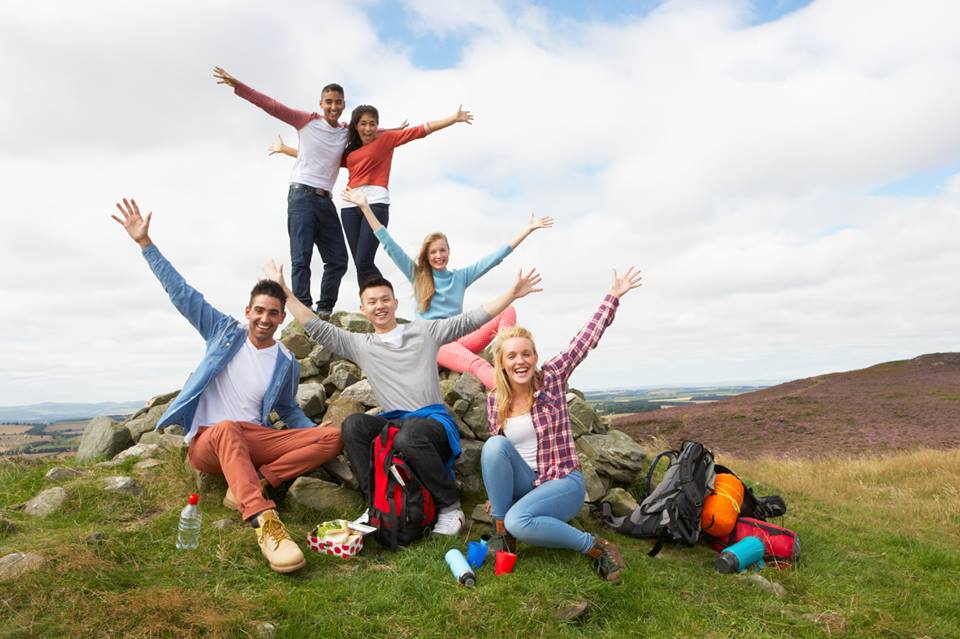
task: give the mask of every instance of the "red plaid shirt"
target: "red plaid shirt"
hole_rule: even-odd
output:
[[[585,358],[588,352],[596,346],[605,329],[611,324],[619,304],[619,298],[608,294],[592,317],[573,339],[568,348],[542,365],[543,383],[534,394],[531,415],[538,441],[537,464],[538,475],[534,482],[535,487],[548,480],[559,479],[580,468],[580,464],[573,438],[566,399],[567,381],[574,370]],[[493,435],[500,434],[495,390],[488,395],[488,427]]]

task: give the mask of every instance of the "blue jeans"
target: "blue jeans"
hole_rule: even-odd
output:
[[[359,207],[343,207],[341,211],[341,218],[348,245],[353,258],[357,273],[358,287],[371,277],[382,277],[381,273],[374,263],[375,255],[379,246],[379,242],[363,215]],[[384,227],[388,226],[389,216],[389,204],[375,203],[369,206],[377,219]]]
[[[582,472],[575,471],[560,479],[547,481],[534,488],[533,482],[537,475],[527,464],[505,436],[494,436],[484,443],[481,455],[483,481],[491,504],[491,513],[494,519],[503,519],[507,531],[517,539],[533,545],[569,549],[584,553],[591,549],[594,543],[593,536],[566,523],[578,514],[584,504],[585,488]]]
[[[335,206],[329,196],[322,196],[309,186],[291,183],[288,194],[288,228],[291,258],[291,286],[294,296],[308,307],[313,307],[310,290],[311,271],[310,266],[313,254],[313,246],[317,247],[324,264],[320,293],[316,309],[323,311],[332,311],[337,301],[340,283],[347,269],[348,258],[342,230]]]

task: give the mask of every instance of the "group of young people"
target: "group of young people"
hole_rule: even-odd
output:
[[[516,325],[515,301],[540,290],[538,271],[521,272],[502,295],[464,313],[465,289],[509,255],[533,230],[552,227],[553,219],[531,217],[515,238],[475,264],[462,269],[448,269],[449,243],[442,233],[430,233],[414,260],[389,235],[389,178],[393,148],[460,122],[472,123],[472,114],[460,108],[450,117],[414,127],[380,130],[378,110],[365,104],[354,109],[349,125],[339,120],[345,108],[344,90],[334,83],[322,88],[321,113],[294,110],[248,87],[217,66],[213,75],[237,94],[298,130],[299,150],[278,143],[273,147],[296,157],[289,188],[287,217],[291,259],[290,287],[281,266],[271,262],[249,295],[244,324],[212,307],[161,254],[149,235],[152,213],[143,217],[135,200],[123,200],[113,218],[126,229],[174,304],[206,341],[206,355],[156,425],[182,424],[190,463],[200,471],[224,475],[229,487],[224,501],[254,527],[262,553],[276,572],[292,572],[305,566],[305,558],[279,518],[271,492],[286,482],[329,461],[343,451],[364,495],[369,500],[370,445],[388,422],[401,426],[394,443],[439,507],[435,534],[458,535],[466,524],[452,468],[461,450],[458,430],[441,397],[437,366],[477,376],[490,391],[487,411],[490,434],[481,451],[482,472],[495,529],[490,548],[516,550],[516,542],[575,550],[592,558],[599,574],[610,582],[619,580],[624,564],[616,545],[568,524],[582,507],[585,491],[566,404],[566,381],[613,320],[622,295],[640,286],[640,274],[632,267],[619,276],[614,270],[612,285],[597,310],[564,351],[540,365],[532,333]],[[312,339],[363,368],[382,413],[349,415],[338,428],[326,422],[316,426],[296,405],[300,363],[274,336],[289,311]],[[344,233],[357,267],[361,313],[372,323],[373,333],[350,333],[328,322],[347,266]],[[398,298],[373,261],[380,243],[414,288],[416,321],[397,323]],[[325,265],[316,307],[310,293],[310,265],[315,245]],[[340,219],[331,195],[340,167],[350,172]],[[493,340],[493,366],[477,354]],[[275,410],[287,429],[271,428],[270,414]]]

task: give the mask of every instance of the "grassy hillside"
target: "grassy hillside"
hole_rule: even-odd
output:
[[[359,559],[347,562],[310,553],[307,569],[289,577],[272,573],[261,558],[250,529],[234,528],[218,532],[210,523],[230,515],[212,494],[202,498],[205,520],[200,550],[181,553],[174,548],[177,514],[193,482],[176,453],[170,453],[165,465],[138,476],[146,489],[139,497],[109,495],[98,487],[102,476],[130,473],[133,460],[116,470],[84,466],[84,475],[63,485],[72,493],[62,512],[34,521],[13,507],[49,484],[42,478],[51,460],[0,459],[0,515],[14,522],[20,530],[0,537],[0,555],[27,550],[48,558],[42,569],[0,586],[0,637],[252,637],[250,622],[262,619],[277,626],[277,637],[713,637],[960,637],[960,611],[954,589],[960,561],[960,451],[923,450],[864,460],[721,459],[751,479],[760,494],[780,493],[791,508],[783,523],[801,533],[804,560],[796,570],[764,569],[761,574],[787,590],[781,599],[746,580],[713,571],[714,553],[705,547],[663,552],[656,560],[644,556],[650,543],[617,536],[629,566],[622,585],[601,583],[583,558],[572,553],[522,546],[515,574],[497,578],[487,566],[480,570],[478,587],[468,590],[454,583],[442,559],[445,550],[464,541],[430,540],[393,554],[370,543]],[[350,513],[317,513],[285,509],[285,518],[298,542],[317,520]],[[573,622],[555,619],[556,610],[581,599],[590,603],[587,615]],[[104,535],[101,544],[83,541],[94,531]]]
[[[794,381],[712,403],[612,418],[614,425],[641,441],[653,436],[675,441],[691,439],[703,442],[714,449],[744,457],[788,454],[809,457],[840,454],[872,456],[883,452],[924,446],[932,448],[960,447],[960,353],[940,353],[921,356],[910,360],[883,363],[862,370],[830,374]]]

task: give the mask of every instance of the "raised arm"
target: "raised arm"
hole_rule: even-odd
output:
[[[613,321],[621,297],[630,291],[641,286],[641,274],[633,267],[629,267],[624,275],[620,276],[613,270],[613,281],[609,291],[598,309],[587,323],[571,341],[567,349],[543,364],[543,371],[552,370],[567,379],[573,371],[585,358],[590,350],[596,347],[605,330]]]
[[[492,317],[496,316],[504,310],[515,301],[531,293],[539,292],[544,289],[536,287],[542,279],[536,269],[532,269],[524,276],[522,269],[518,271],[517,278],[513,285],[500,296],[483,304],[482,308]]]
[[[298,299],[293,294],[286,284],[282,269],[284,268],[282,264],[278,266],[273,259],[271,262],[264,266],[264,274],[266,278],[278,283],[284,291],[287,297],[286,304],[287,309],[303,327],[309,320],[317,317],[311,310]]]
[[[144,219],[135,200],[123,198],[122,206],[119,202],[116,205],[122,217],[115,215],[110,216],[123,227],[132,240],[140,246],[144,257],[178,311],[189,321],[205,340],[209,340],[225,322],[234,321],[229,316],[217,310],[204,299],[203,295],[187,284],[184,279],[161,253],[149,236],[149,228],[152,218],[152,211]]]
[[[214,67],[213,74],[219,84],[224,84],[231,87],[238,96],[257,106],[269,114],[299,130],[317,116],[311,113],[291,108],[269,97],[254,90],[237,79],[220,67]]]
[[[553,218],[548,216],[542,217],[536,221],[534,214],[531,213],[529,221],[515,238],[509,242],[511,249],[516,249],[518,245],[524,241],[531,233],[538,229],[552,227],[554,223]]]
[[[351,189],[347,186],[342,195],[343,199],[355,205],[360,209],[373,232],[376,233],[379,229],[384,228],[374,214],[368,203],[366,196],[360,189]]]
[[[458,108],[452,115],[442,119],[427,122],[426,125],[428,132],[434,132],[448,127],[459,122],[464,122],[472,125],[473,116],[470,112],[463,109],[461,103]]]
[[[291,157],[298,158],[298,149],[288,146],[283,142],[282,138],[279,134],[277,138],[269,148],[268,146],[268,155],[271,155],[279,153],[285,154]]]

